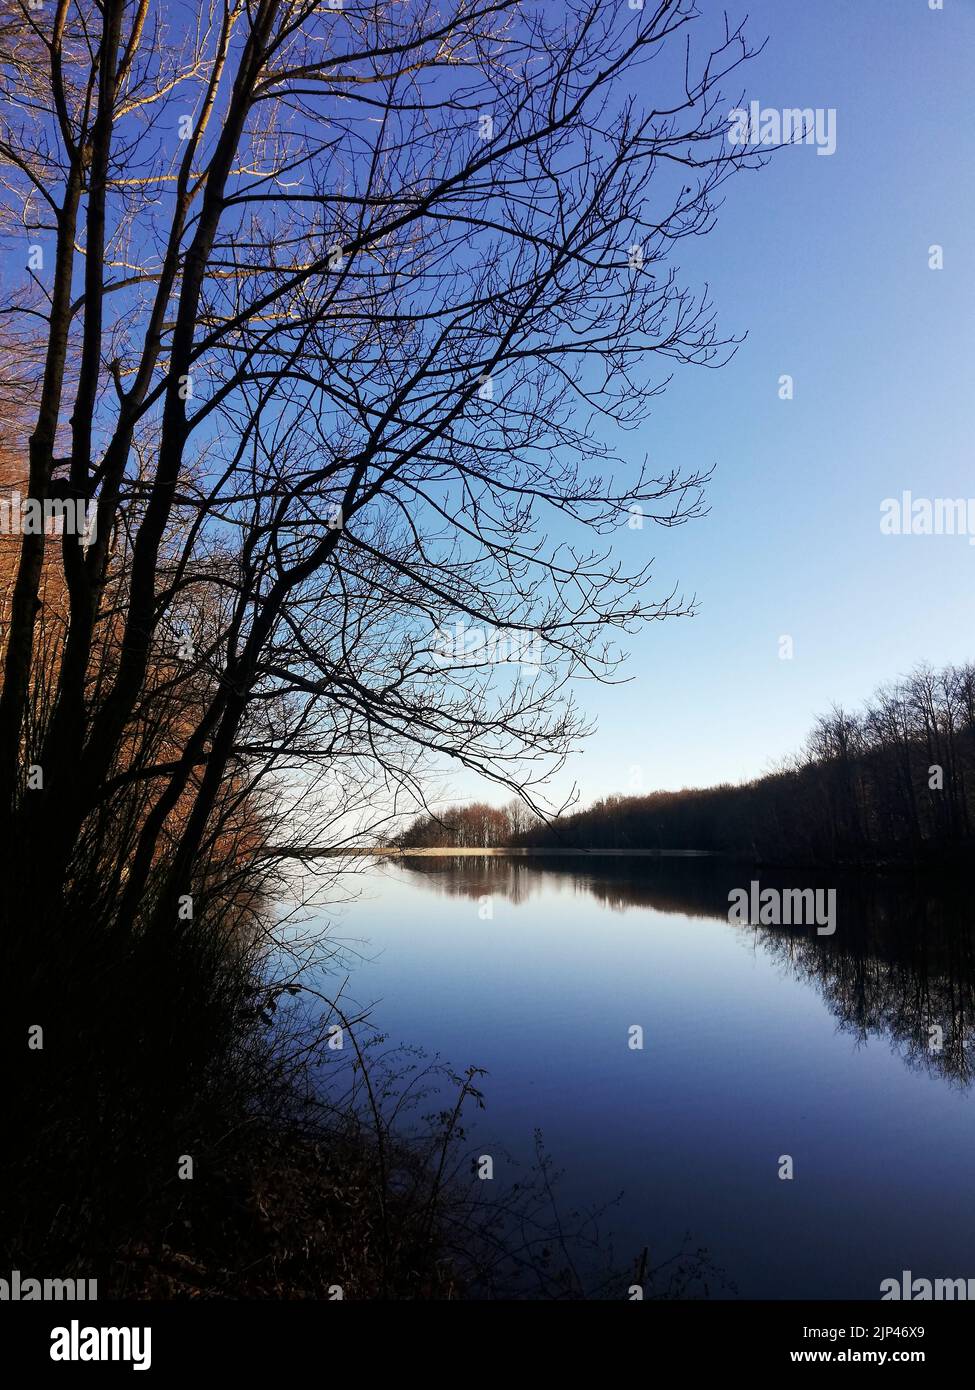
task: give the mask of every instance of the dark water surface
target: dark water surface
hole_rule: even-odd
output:
[[[352,970],[351,993],[358,1002],[376,1001],[372,1020],[395,1041],[420,1045],[456,1067],[484,1066],[487,1107],[474,1130],[482,1150],[495,1154],[496,1180],[519,1176],[504,1154],[530,1161],[536,1127],[562,1170],[563,1201],[590,1207],[624,1194],[602,1222],[623,1264],[649,1245],[651,1264],[678,1250],[686,1235],[707,1249],[743,1298],[879,1298],[881,1281],[909,1268],[917,1278],[975,1277],[975,1204],[972,1199],[975,1146],[975,937],[968,894],[916,879],[829,878],[837,890],[837,929],[831,938],[804,930],[729,925],[728,892],[757,876],[763,885],[814,886],[811,874],[778,875],[709,860],[528,860],[433,858],[379,863],[363,876],[363,895],[334,929],[339,939],[359,941],[365,956]],[[793,1157],[794,1180],[778,1177],[783,1154]],[[633,1024],[645,1031],[642,1051],[628,1046]],[[943,1028],[942,1050],[930,1050],[931,1024]]]

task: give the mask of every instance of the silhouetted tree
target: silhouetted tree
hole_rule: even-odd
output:
[[[550,10],[512,0],[352,1],[335,10],[314,0],[268,0],[207,7],[198,27],[181,35],[182,15],[135,0],[63,0],[36,12],[23,1],[0,31],[0,226],[24,275],[6,291],[5,322],[42,340],[27,473],[30,496],[42,501],[58,488],[96,508],[97,532],[87,548],[65,534],[57,556],[43,534],[24,534],[6,622],[0,725],[0,844],[16,864],[25,902],[49,916],[84,882],[84,909],[125,930],[139,917],[171,922],[178,895],[206,890],[206,868],[229,821],[271,785],[307,811],[323,778],[338,801],[354,798],[368,768],[415,793],[417,759],[446,754],[511,787],[531,785],[533,760],[556,765],[583,726],[566,692],[573,674],[604,675],[617,659],[609,638],[640,620],[687,611],[679,597],[647,598],[645,570],[625,575],[603,550],[546,541],[549,525],[608,533],[636,511],[667,527],[697,514],[703,474],[619,470],[594,421],[633,427],[661,385],[656,363],[719,363],[727,353],[706,300],[683,288],[666,262],[675,242],[711,228],[719,184],[754,154],[728,143],[721,84],[747,55],[741,31],[721,27],[699,56],[665,70],[651,60],[689,37],[698,17],[675,0],[636,10],[576,0]],[[63,584],[68,612],[52,687],[37,705],[43,574],[52,568]],[[648,111],[636,94],[654,78]]]

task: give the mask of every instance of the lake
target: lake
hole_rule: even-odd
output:
[[[970,1195],[975,1144],[975,937],[968,895],[912,876],[831,875],[837,894],[836,932],[734,925],[728,921],[728,892],[755,879],[781,886],[827,884],[808,873],[775,874],[710,859],[615,860],[466,858],[453,857],[373,861],[360,877],[360,897],[331,923],[330,936],[344,947],[327,984],[351,974],[345,997],[373,1005],[371,1019],[392,1041],[418,1045],[455,1067],[483,1066],[486,1105],[473,1130],[479,1151],[494,1156],[494,1181],[516,1181],[532,1154],[536,1128],[561,1171],[560,1202],[590,1209],[620,1197],[599,1222],[620,1264],[630,1268],[647,1246],[651,1266],[690,1244],[705,1247],[724,1278],[710,1282],[711,1297],[877,1299],[885,1277],[965,1278],[975,1275],[975,1213]],[[783,1156],[792,1158],[792,1179],[779,1177]]]

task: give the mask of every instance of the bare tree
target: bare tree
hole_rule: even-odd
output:
[[[687,0],[660,0],[640,10],[576,0],[552,8],[511,0],[350,0],[334,8],[312,0],[206,3],[187,33],[186,12],[137,0],[59,0],[47,13],[22,1],[0,34],[2,230],[24,273],[2,305],[10,331],[42,345],[29,454],[30,497],[68,496],[95,509],[94,537],[23,535],[5,637],[0,726],[0,838],[34,904],[61,902],[83,878],[99,911],[123,928],[142,914],[171,922],[179,894],[206,891],[206,868],[228,835],[238,850],[249,811],[273,785],[306,806],[317,773],[352,789],[366,766],[417,794],[416,760],[442,754],[523,792],[534,764],[556,765],[583,729],[567,683],[613,673],[618,634],[690,607],[677,593],[649,597],[647,569],[625,574],[602,540],[634,514],[668,527],[699,513],[706,471],[625,467],[611,439],[642,422],[672,363],[720,365],[734,346],[717,335],[708,298],[684,287],[669,260],[676,242],[711,229],[721,181],[756,155],[729,144],[723,82],[748,55],[740,28],[692,39],[704,22]],[[36,704],[44,574],[51,568],[66,591],[67,624],[48,698]]]

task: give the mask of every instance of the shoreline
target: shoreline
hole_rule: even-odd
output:
[[[968,865],[957,857],[904,858],[890,857],[877,859],[817,861],[790,857],[775,859],[740,852],[690,849],[537,847],[431,847],[401,848],[393,846],[358,847],[343,849],[322,848],[313,852],[315,858],[367,859],[380,858],[401,859],[424,858],[569,858],[587,860],[626,859],[635,860],[708,859],[730,865],[748,865],[751,869],[779,873],[790,870],[821,874],[829,872],[852,873],[927,875],[935,871],[953,873]]]
[[[694,850],[621,849],[553,847],[472,847],[411,848],[385,847],[367,848],[357,847],[352,849],[335,851],[336,855],[357,856],[426,857],[521,857],[544,856],[601,857],[645,857],[660,858],[683,857],[717,857],[714,851]]]

